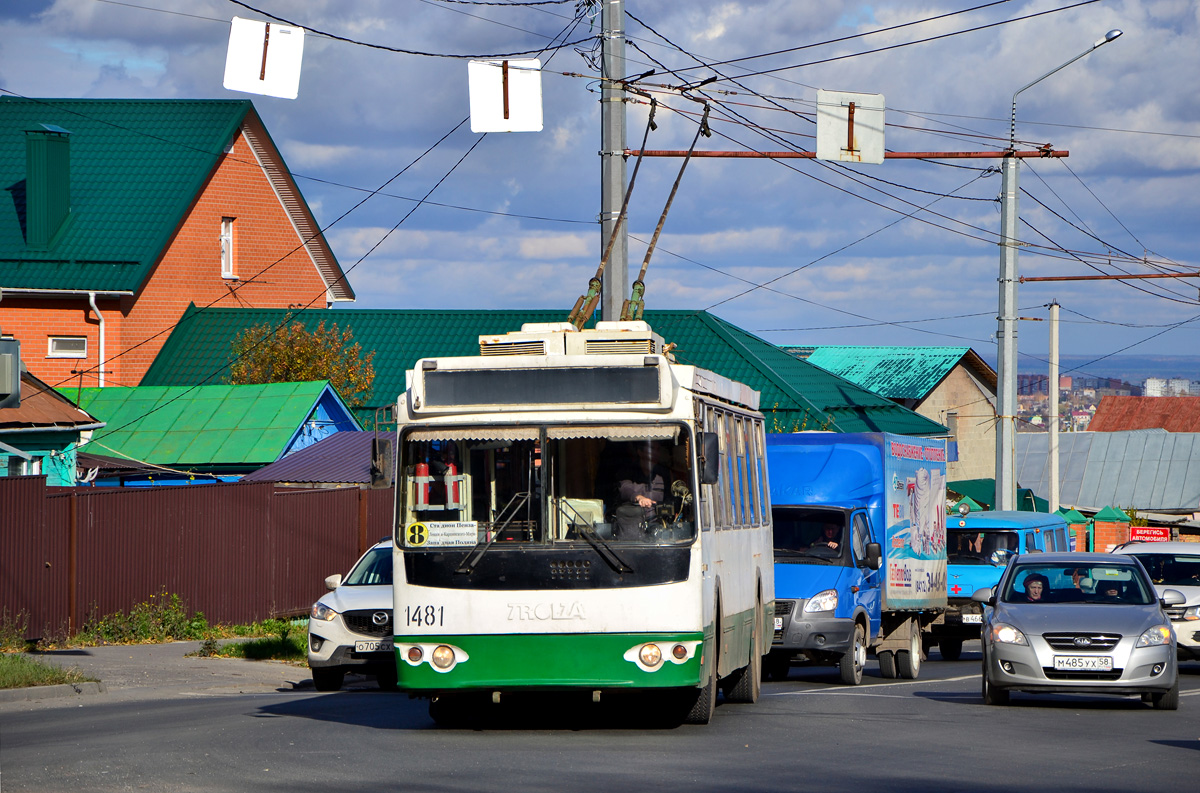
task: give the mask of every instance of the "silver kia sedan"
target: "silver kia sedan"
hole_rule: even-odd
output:
[[[982,694],[986,705],[1007,704],[1011,691],[1138,695],[1158,709],[1177,710],[1179,701],[1175,635],[1163,607],[1184,603],[1183,593],[1168,588],[1160,598],[1142,565],[1135,559],[1123,555],[1072,553],[1042,553],[1013,556],[996,587],[975,592],[972,599],[986,605],[982,628]]]

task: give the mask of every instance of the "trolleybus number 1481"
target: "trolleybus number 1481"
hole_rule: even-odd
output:
[[[440,627],[444,625],[444,607],[430,605],[422,606],[405,606],[405,620],[407,625],[414,625],[431,627],[435,626]]]

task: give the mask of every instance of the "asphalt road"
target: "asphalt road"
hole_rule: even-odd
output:
[[[425,702],[378,690],[366,679],[339,693],[318,694],[309,686],[305,670],[276,664],[179,658],[183,649],[161,652],[151,672],[139,672],[134,651],[113,647],[112,659],[92,666],[114,668],[106,694],[0,705],[0,789],[6,791],[323,791],[346,789],[528,793],[540,791],[770,791],[845,790],[995,793],[1017,790],[1087,793],[1196,790],[1200,776],[1200,664],[1183,666],[1181,710],[1161,713],[1133,698],[1015,695],[1009,707],[985,707],[979,698],[979,657],[970,644],[959,662],[928,661],[918,681],[882,680],[873,661],[862,687],[842,687],[833,668],[796,668],[787,681],[766,683],[758,705],[720,705],[710,726],[661,727],[647,708],[630,703],[600,704],[562,699],[500,705],[485,722],[458,729],[437,728],[429,718]]]

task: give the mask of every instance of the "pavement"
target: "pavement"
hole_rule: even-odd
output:
[[[78,670],[100,682],[0,690],[0,711],[40,704],[50,706],[57,704],[83,705],[94,702],[283,692],[304,689],[314,690],[308,667],[276,661],[259,661],[190,655],[199,649],[201,642],[176,642],[167,644],[119,645],[29,653],[28,657],[40,662]],[[375,686],[374,679],[348,674],[345,688]]]

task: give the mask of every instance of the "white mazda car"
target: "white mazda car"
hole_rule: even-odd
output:
[[[308,628],[308,661],[315,687],[320,691],[340,690],[347,672],[376,675],[381,688],[392,689],[396,686],[396,663],[393,647],[392,541],[388,539],[375,545],[362,556],[344,579],[339,573],[324,579],[329,592],[318,600],[311,609]]]

